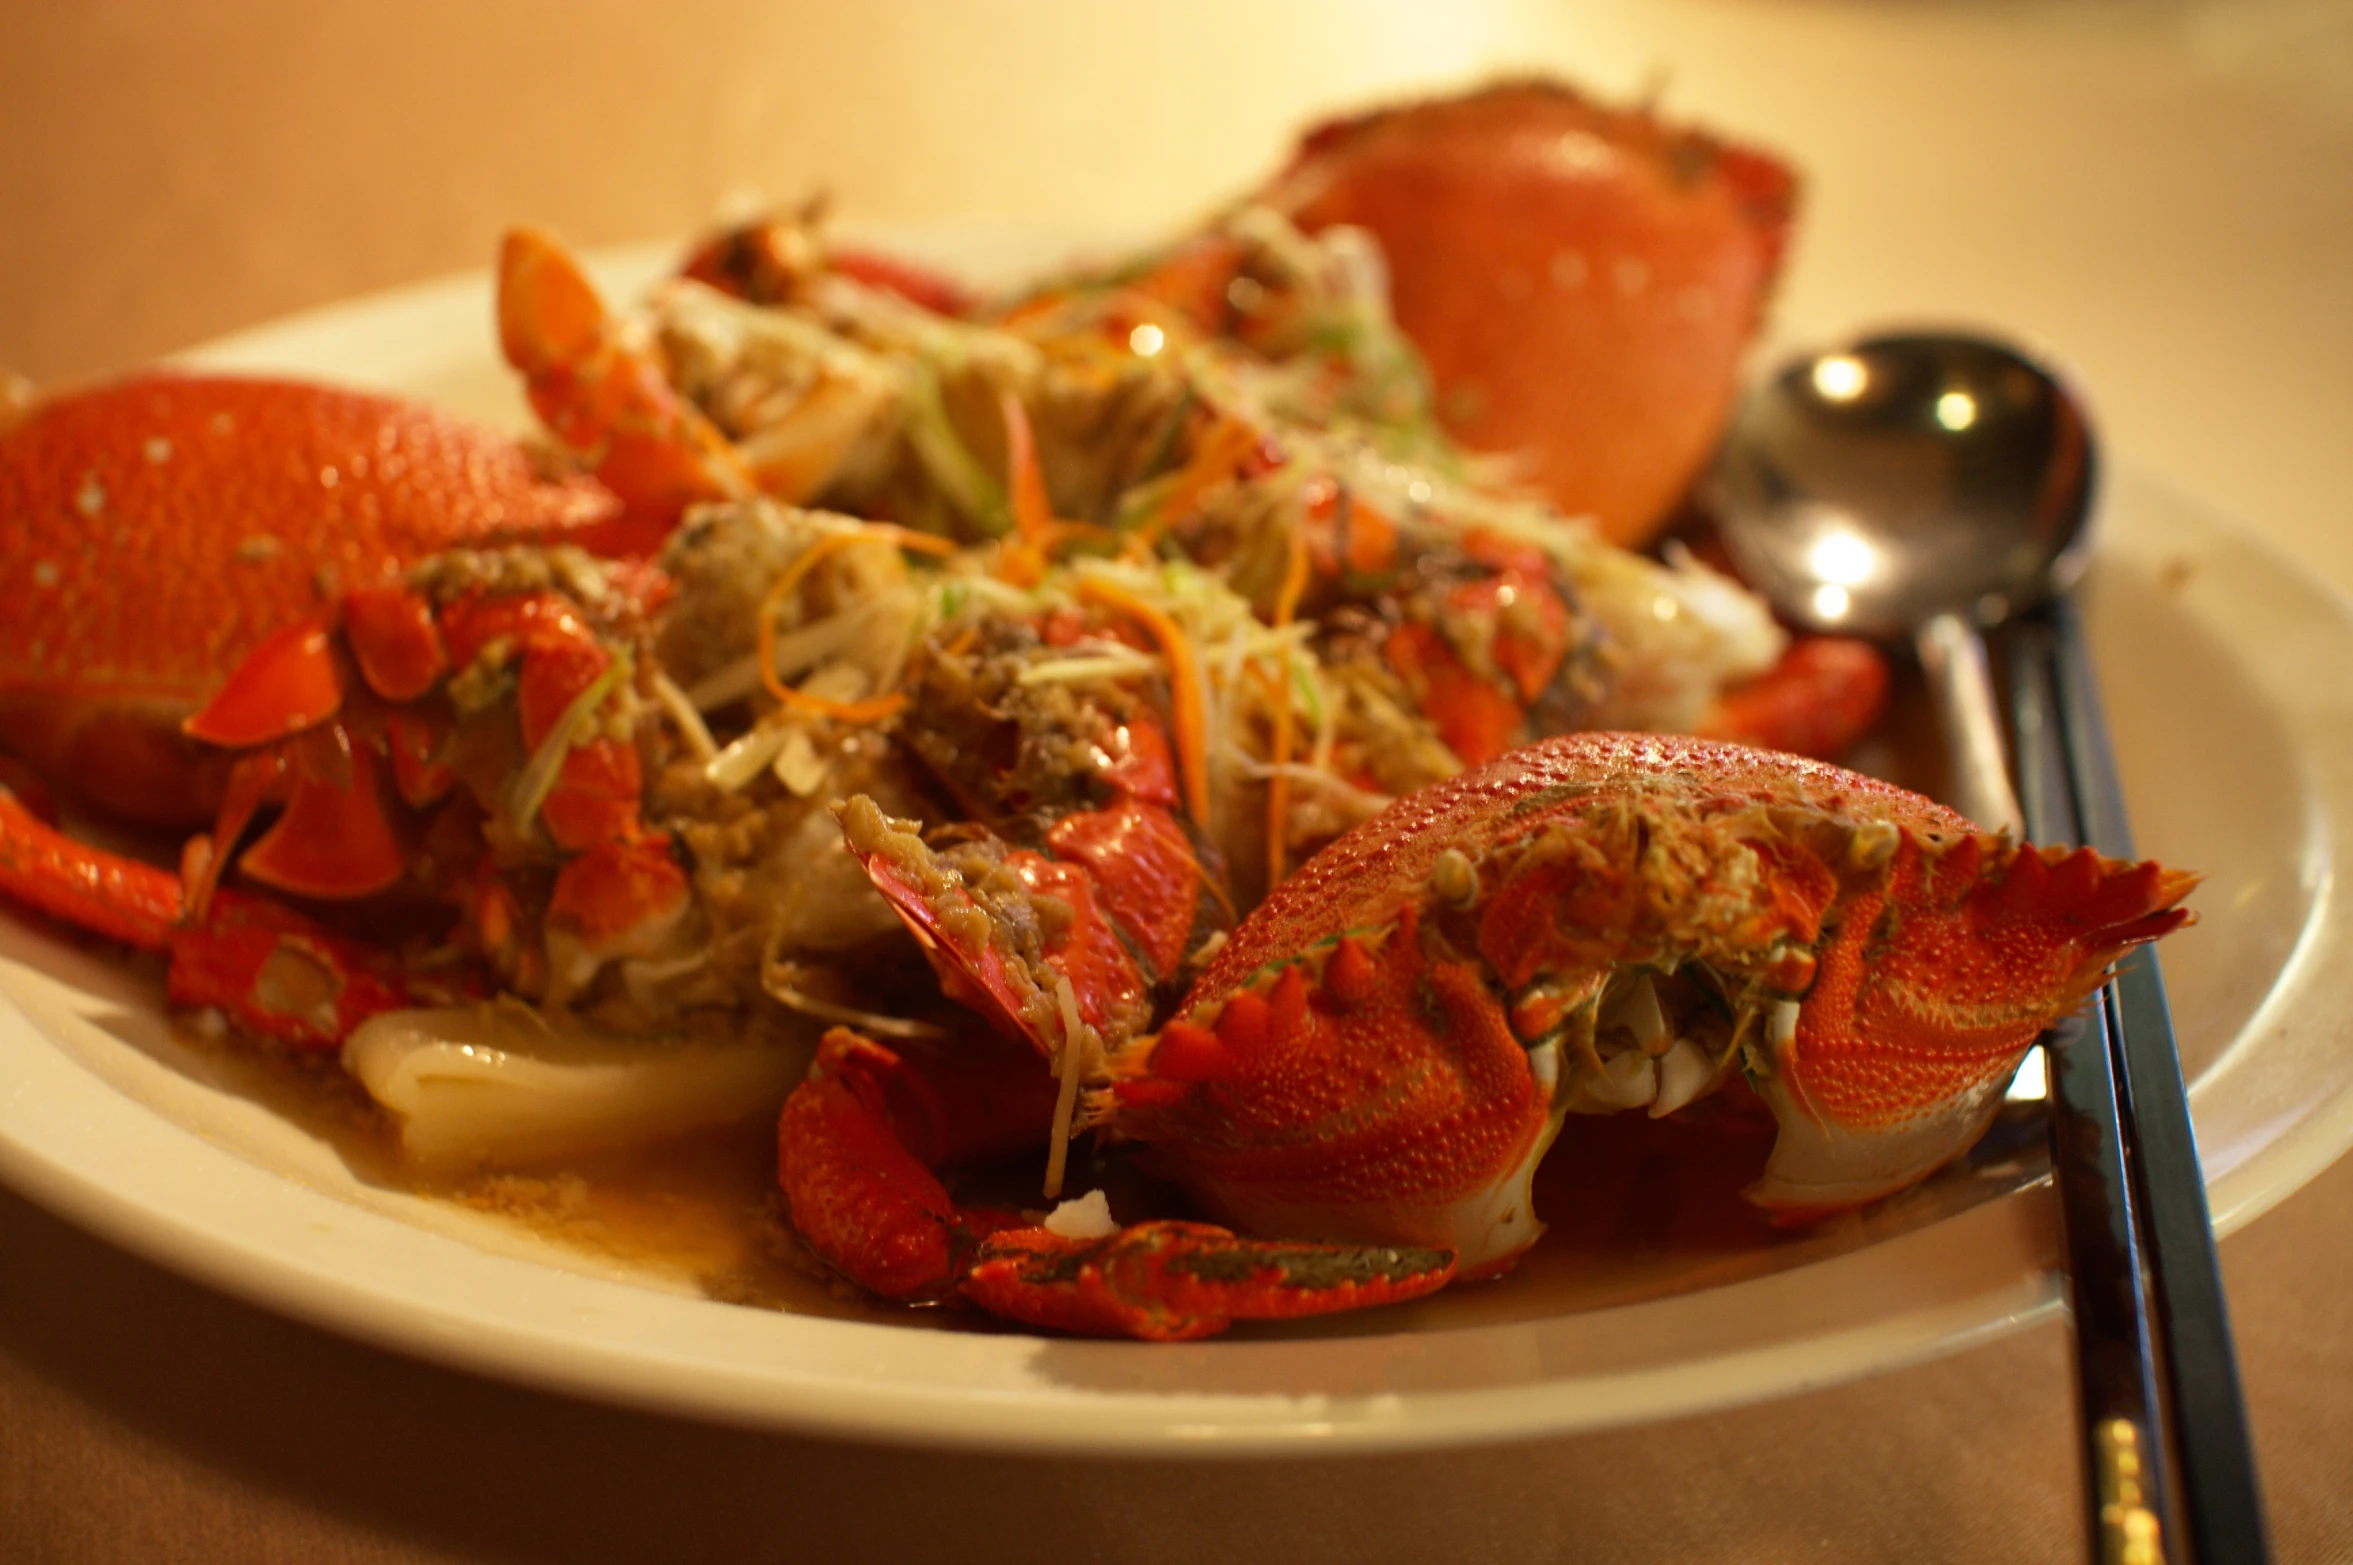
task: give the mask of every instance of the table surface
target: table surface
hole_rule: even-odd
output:
[[[1997,323],[2049,346],[2093,388],[2109,443],[2267,536],[2342,590],[2353,570],[2353,7],[2334,0],[1880,0],[1645,0],[1641,3],[1086,5],[696,1],[650,10],[428,0],[400,7],[233,0],[183,11],[114,1],[0,9],[0,364],[48,383],[110,374],[221,331],[386,285],[481,265],[506,223],[533,219],[586,246],[683,233],[747,201],[829,190],[844,217],[1173,224],[1265,173],[1303,119],[1400,92],[1511,71],[1554,70],[1754,138],[1791,156],[1809,178],[1805,226],[1781,306],[1799,320],[1955,319]],[[287,1322],[156,1269],[0,1191],[0,1555],[9,1560],[423,1561],[779,1557],[910,1559],[2074,1560],[2082,1554],[2065,1326],[2050,1325],[1862,1383],[1643,1429],[1422,1457],[1165,1465],[922,1453],[743,1433],[577,1403],[416,1363]],[[2353,1162],[2342,1162],[2222,1246],[2280,1558],[2353,1560],[2353,1325]]]

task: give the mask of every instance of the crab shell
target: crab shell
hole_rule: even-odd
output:
[[[1593,1020],[1611,973],[1630,964],[1665,972],[1700,963],[1738,1021],[1719,1076],[1741,1066],[1778,1121],[1778,1138],[1751,1200],[1797,1219],[1851,1206],[1907,1186],[1963,1152],[1984,1129],[2026,1048],[2094,989],[2120,951],[2180,926],[2193,875],[2082,851],[2018,846],[1917,795],[1829,765],[1697,739],[1583,733],[1532,746],[1402,801],[1326,849],[1235,931],[1167,1029],[1124,1050],[1094,1117],[1145,1143],[1207,1209],[1246,1232],[1453,1248],[1467,1277],[1503,1269],[1539,1235],[1528,1184],[1579,1086],[1594,1071]]]
[[[267,636],[328,609],[342,591],[381,582],[437,550],[524,541],[643,547],[612,493],[579,479],[548,480],[513,440],[413,402],[286,380],[156,374],[49,399],[0,435],[0,703],[0,743],[78,794],[124,816],[159,824],[200,824],[215,810],[226,761],[185,740],[176,729]]]
[[[1713,447],[1736,392],[1741,356],[1764,316],[1796,203],[1796,178],[1771,156],[1661,121],[1645,110],[1605,107],[1556,82],[1524,81],[1330,122],[1307,135],[1294,162],[1257,197],[1311,230],[1347,223],[1375,233],[1388,259],[1396,321],[1427,359],[1447,429],[1472,448],[1521,458],[1526,478],[1566,513],[1592,515],[1610,539],[1636,545],[1658,529]]]

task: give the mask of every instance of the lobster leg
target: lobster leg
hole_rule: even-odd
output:
[[[817,1253],[857,1283],[890,1297],[912,1301],[960,1294],[993,1314],[1037,1326],[1094,1335],[1180,1341],[1213,1335],[1236,1319],[1288,1319],[1408,1299],[1443,1286],[1454,1273],[1454,1255],[1444,1250],[1252,1240],[1201,1222],[1156,1221],[1103,1233],[1053,1215],[1037,1226],[1014,1214],[957,1205],[934,1169],[1031,1143],[1052,1112],[1054,1085],[1017,1046],[984,1037],[963,1050],[925,1058],[837,1029],[826,1035],[808,1077],[787,1102],[779,1127],[780,1176],[796,1227]]]

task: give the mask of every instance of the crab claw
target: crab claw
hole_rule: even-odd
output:
[[[982,1237],[1023,1221],[1016,1215],[959,1207],[934,1170],[1034,1145],[1054,1112],[1055,1084],[1019,1046],[982,1035],[933,1056],[892,1048],[837,1027],[826,1034],[807,1075],[788,1100],[779,1121],[779,1176],[796,1228],[816,1252],[858,1284],[893,1299],[929,1299],[950,1294]]]
[[[2019,847],[1918,796],[1834,767],[1721,743],[1646,735],[1580,734],[1530,747],[1405,799],[1323,851],[1234,932],[1168,1028],[1121,1051],[1091,1121],[1138,1141],[1211,1212],[1253,1231],[1452,1248],[1466,1277],[1502,1269],[1542,1231],[1528,1205],[1530,1172],[1571,1113],[1675,1110],[1745,1073],[1780,1126],[1752,1200],[1796,1221],[1873,1199],[1921,1179],[1972,1144],[2027,1047],[2098,984],[2120,952],[2179,927],[2195,875],[2071,850]]]

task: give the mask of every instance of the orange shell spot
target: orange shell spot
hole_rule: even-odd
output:
[[[1355,937],[1344,937],[1339,941],[1326,966],[1322,989],[1341,1009],[1353,1009],[1368,1002],[1373,994],[1377,973],[1374,960]]]
[[[1244,992],[1230,998],[1215,1023],[1217,1035],[1225,1046],[1239,1054],[1246,1054],[1256,1049],[1265,1039],[1268,1028],[1268,1003],[1256,994]]]

